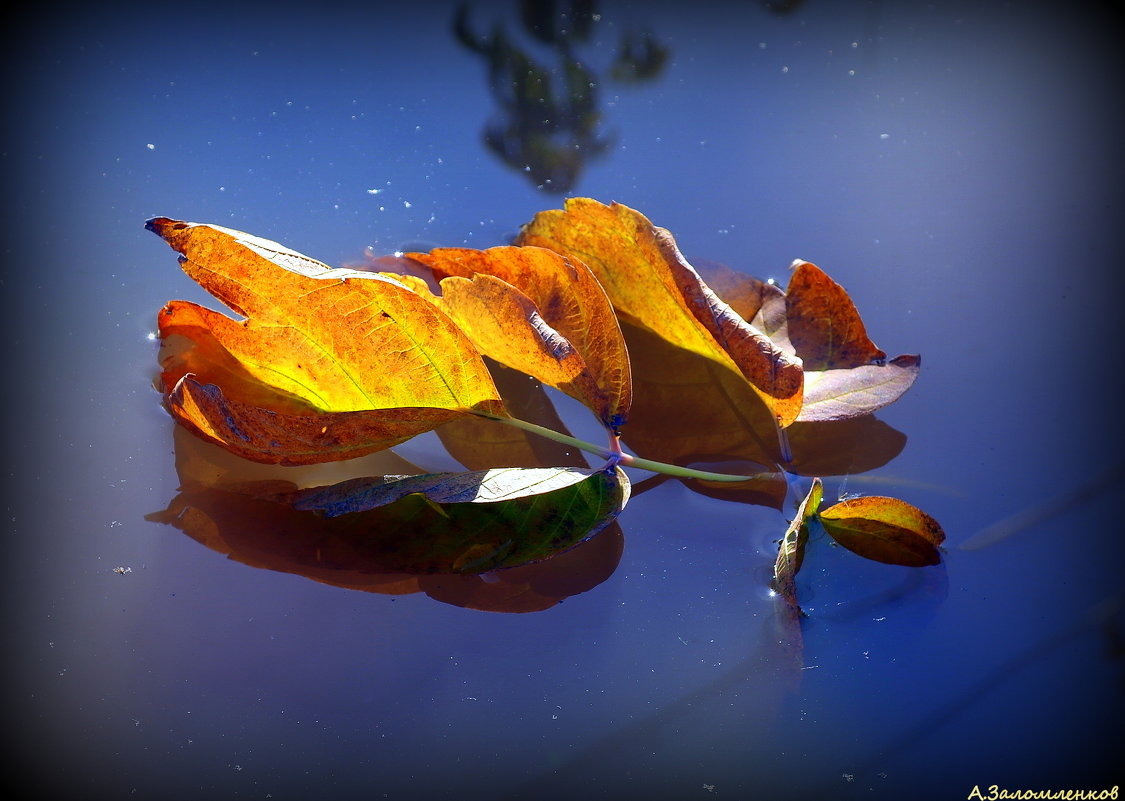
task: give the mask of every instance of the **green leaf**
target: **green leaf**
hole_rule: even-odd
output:
[[[802,615],[796,596],[795,578],[801,566],[808,537],[808,521],[815,516],[823,498],[823,486],[820,478],[815,478],[806,496],[798,507],[797,512],[786,531],[781,541],[774,568],[773,583],[774,590],[780,595],[790,608]]]
[[[387,572],[422,574],[477,574],[547,559],[595,534],[614,520],[629,498],[629,483],[621,469],[535,468],[505,468],[474,472],[359,478],[324,487],[294,489],[276,481],[256,482],[236,488],[235,492],[287,507],[308,517],[303,524],[325,544],[317,546],[323,550],[340,550],[344,542],[348,551]]]
[[[820,521],[828,534],[841,545],[859,555],[883,563],[910,566],[937,565],[940,561],[939,547],[946,537],[937,521],[921,510],[901,500],[880,496],[867,496],[840,502],[818,514]]]

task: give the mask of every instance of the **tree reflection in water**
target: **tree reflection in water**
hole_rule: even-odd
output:
[[[594,0],[574,0],[557,4],[548,0],[521,0],[520,19],[522,30],[550,52],[542,64],[497,22],[488,35],[478,35],[471,29],[469,4],[460,6],[454,18],[454,34],[461,44],[487,61],[489,87],[499,109],[486,126],[482,137],[487,147],[512,169],[525,173],[536,187],[552,193],[567,193],[576,185],[587,159],[606,153],[614,141],[600,132],[602,116],[599,106],[601,76],[622,84],[637,84],[653,80],[662,73],[670,52],[648,32],[624,31],[608,66],[599,73],[580,58],[577,52],[582,45],[592,47],[592,33],[600,17]]]

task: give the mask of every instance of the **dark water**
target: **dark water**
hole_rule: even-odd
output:
[[[454,4],[338,4],[321,8],[145,7],[46,12],[6,30],[5,196],[6,690],[10,775],[50,798],[868,798],[959,799],[979,789],[1105,789],[1117,784],[1125,670],[1122,659],[1119,412],[1120,26],[1092,10],[1042,4],[806,3],[788,12],[758,3],[600,3],[588,40],[569,33],[569,46],[598,91],[562,93],[550,142],[570,144],[525,171],[537,123],[456,32]],[[686,254],[782,281],[794,257],[816,261],[852,293],[875,340],[891,354],[922,352],[923,375],[907,396],[877,416],[907,438],[898,458],[861,475],[827,477],[828,492],[895,494],[934,514],[949,535],[943,567],[915,570],[878,565],[815,541],[798,584],[807,612],[800,651],[781,628],[765,582],[786,515],[665,482],[633,498],[598,563],[610,567],[547,611],[508,615],[459,607],[460,588],[430,585],[400,595],[351,589],[234,560],[144,515],[167,508],[178,489],[172,426],[153,392],[155,312],[171,297],[211,302],[142,223],[157,213],[252,231],[335,265],[402,248],[501,244],[538,210],[561,205],[560,190],[631,205],[674,232]],[[498,23],[519,51],[562,76],[562,49],[531,37],[512,4],[472,5],[465,23],[481,49]],[[1011,535],[972,551],[960,546],[996,522],[1024,513]],[[401,449],[406,458],[447,468],[427,439]],[[558,402],[575,434],[590,431],[581,409]]]

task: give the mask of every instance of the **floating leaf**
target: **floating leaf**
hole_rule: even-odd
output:
[[[936,565],[941,561],[938,547],[944,540],[944,534],[939,524],[931,517],[917,508],[901,500],[880,496],[866,496],[841,502],[819,513],[819,519],[828,534],[841,545],[862,556],[883,563],[910,566]]]
[[[288,512],[260,511],[264,520],[282,513],[292,517],[287,528],[308,527],[318,562],[337,564],[345,558],[383,571],[413,574],[478,574],[546,559],[596,534],[617,516],[629,498],[629,482],[622,471],[567,468],[511,468],[476,472],[351,479],[332,486],[297,490],[281,481],[254,482],[224,490],[253,500],[252,507],[267,503]],[[174,522],[185,513],[182,505],[152,517],[159,522]]]
[[[773,587],[791,609],[801,615],[796,593],[795,578],[803,562],[805,548],[808,538],[808,521],[815,516],[823,498],[823,486],[820,478],[813,479],[809,492],[800,504],[780,543],[773,574]]]
[[[516,243],[545,247],[581,260],[591,269],[620,314],[666,339],[674,345],[713,360],[745,377],[783,427],[795,421],[801,407],[802,369],[799,361],[786,354],[718,298],[681,254],[670,232],[656,227],[640,213],[619,203],[608,206],[587,198],[571,198],[563,209],[540,212],[522,231]]]
[[[443,306],[483,353],[510,367],[524,372],[580,400],[596,412],[608,429],[614,429],[626,422],[632,394],[628,353],[614,312],[602,287],[584,264],[543,248],[495,247],[484,251],[462,248],[442,248],[408,255],[431,268],[441,280]]]
[[[198,432],[261,462],[297,463],[344,458],[390,446],[472,410],[502,416],[504,408],[478,352],[460,329],[431,303],[402,284],[377,274],[335,269],[269,241],[224,228],[156,218],[145,224],[182,254],[180,261],[186,273],[247,320],[239,321],[181,300],[168,304],[160,315],[160,337],[183,336],[195,346],[194,353],[165,361],[163,378],[167,404],[173,416]],[[297,442],[273,435],[280,429],[295,424]],[[324,438],[324,449],[309,438],[317,430]]]
[[[785,293],[776,285],[736,271],[720,263],[695,261],[695,265],[700,274],[717,296],[759,331],[765,335],[780,349],[787,354],[797,355],[788,337],[787,308]]]
[[[921,358],[916,355],[902,355],[882,365],[866,365],[843,369],[831,369],[805,373],[805,401],[798,418],[799,422],[841,421],[869,414],[895,401],[912,386],[919,373]]]
[[[859,314],[847,292],[814,264],[799,260],[794,263],[786,294],[788,338],[802,361],[806,372],[848,368],[880,362],[885,359],[886,354],[869,339]]]
[[[680,464],[711,463],[710,470],[732,473],[752,473],[758,470],[744,463],[771,466],[781,460],[776,427],[766,407],[741,376],[715,362],[671,345],[652,332],[623,323],[634,370],[635,399],[630,422],[622,434],[632,451],[653,459]],[[807,476],[859,473],[881,467],[900,453],[906,441],[903,434],[870,414],[858,418],[833,422],[797,422],[785,430],[792,450],[792,461],[786,465],[787,471]],[[780,475],[769,492],[770,499],[762,498],[757,502],[780,509],[788,486]],[[714,485],[708,485],[708,493],[730,498],[740,485]],[[702,481],[688,484],[694,489],[703,489]]]
[[[190,374],[181,379],[166,396],[165,403],[179,423],[208,441],[216,443],[238,456],[254,461],[286,465],[301,465],[354,458],[397,445],[461,415],[459,410],[416,408],[401,408],[356,412],[288,414],[226,397],[221,388],[213,384],[202,385]]]

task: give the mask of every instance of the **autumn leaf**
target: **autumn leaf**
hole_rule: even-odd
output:
[[[793,271],[785,294],[788,337],[803,363],[805,372],[856,367],[881,362],[887,355],[868,338],[865,327],[855,306],[847,292],[815,265],[809,262],[797,260],[792,267]]]
[[[936,565],[940,562],[939,548],[945,537],[940,525],[925,512],[901,500],[880,496],[865,496],[841,502],[819,513],[819,519],[826,532],[842,546],[868,559],[889,564],[912,566]]]
[[[885,363],[886,354],[871,341],[856,307],[844,289],[813,264],[799,260],[793,263],[793,272],[786,293],[772,285],[717,264],[705,264],[701,271],[708,283],[722,299],[772,340],[777,347],[801,358],[804,370],[803,402],[797,422],[843,421],[870,414],[896,400],[912,385],[919,372],[919,356],[903,355]]]
[[[871,341],[857,309],[846,291],[814,264],[799,260],[793,263],[793,270],[785,295],[787,337],[805,366],[804,402],[797,420],[803,422],[841,421],[869,414],[895,401],[912,386],[919,372],[920,357],[911,355],[900,356],[886,363],[886,353]]]
[[[634,371],[635,398],[630,423],[623,432],[623,438],[634,451],[654,459],[681,464],[711,463],[708,469],[734,473],[755,472],[743,464],[773,465],[781,461],[776,427],[765,405],[740,375],[708,359],[674,346],[651,332],[626,323],[622,327],[629,347]],[[881,467],[900,453],[905,443],[905,435],[869,414],[860,417],[830,422],[797,422],[785,430],[793,455],[785,470],[809,477],[863,472]],[[780,508],[788,487],[780,476],[769,494],[773,500],[760,499],[766,505]],[[730,498],[738,485],[708,485],[707,493]],[[692,489],[704,489],[702,482],[690,482]]]
[[[791,355],[796,355],[796,351],[789,340],[786,295],[777,285],[731,269],[726,265],[715,262],[697,260],[693,262],[701,276],[718,297],[759,331],[765,335],[782,351]]]
[[[844,369],[830,369],[805,373],[805,402],[797,422],[842,421],[869,414],[895,401],[912,386],[919,373],[921,358],[916,355],[902,355],[882,365],[865,365]]]
[[[225,397],[220,386],[200,384],[192,375],[185,375],[166,395],[165,404],[179,423],[206,440],[219,444],[235,455],[254,461],[287,465],[303,465],[354,458],[397,445],[463,414],[460,410],[418,408],[412,407],[350,412],[290,414]]]
[[[588,198],[571,198],[562,210],[542,211],[522,229],[516,244],[546,247],[584,262],[600,281],[618,314],[660,335],[674,345],[710,359],[743,375],[784,428],[797,418],[802,400],[802,370],[799,360],[790,357],[747,322],[713,292],[681,254],[670,232],[655,226],[639,212],[618,203],[607,206]]]
[[[331,268],[273,242],[221,227],[156,218],[145,224],[179,252],[184,271],[246,320],[237,320],[188,302],[172,301],[159,316],[161,338],[184,337],[194,348],[166,358],[162,375],[167,405],[174,417],[205,437],[220,442],[251,460],[296,464],[345,458],[389,447],[460,415],[477,412],[500,416],[505,411],[479,352],[446,314],[402,284],[376,274]]]
[[[627,420],[632,393],[629,358],[614,311],[601,285],[585,265],[547,249],[531,247],[497,247],[486,250],[439,248],[427,253],[409,253],[410,257],[429,267],[440,280],[442,306],[485,355],[557,388],[588,405],[608,429],[617,429]]]
[[[571,466],[586,467],[587,463],[581,452],[573,447],[512,427],[470,415],[459,417],[437,428],[435,432],[450,455],[471,471],[500,465],[514,467]],[[569,432],[540,382],[520,372],[485,359],[507,409],[512,416],[564,434]]]
[[[774,589],[790,608],[799,615],[803,614],[797,600],[795,579],[803,561],[805,548],[808,540],[808,523],[815,516],[823,498],[823,486],[820,479],[816,477],[813,481],[809,491],[799,505],[795,516],[789,525],[780,543],[775,563],[772,582]]]

